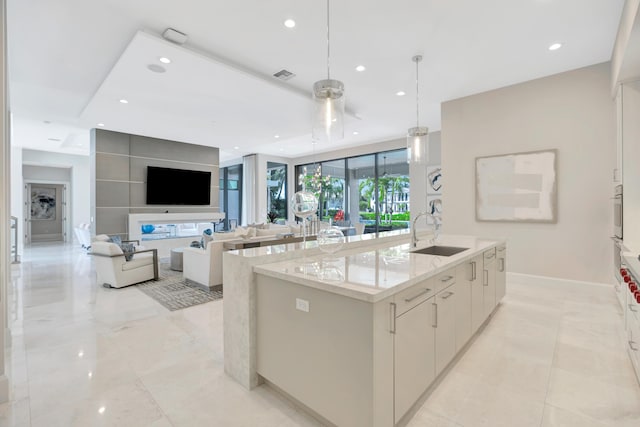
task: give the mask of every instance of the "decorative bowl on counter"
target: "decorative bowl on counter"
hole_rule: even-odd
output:
[[[345,240],[344,236],[341,230],[337,227],[329,227],[320,230],[317,235],[317,243],[320,250],[328,254],[332,254],[340,250],[344,244]]]
[[[143,234],[148,234],[152,233],[155,229],[155,226],[152,224],[144,224],[141,226],[141,230]]]

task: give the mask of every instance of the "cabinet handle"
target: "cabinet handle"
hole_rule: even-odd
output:
[[[484,258],[488,259],[491,259],[495,257],[495,253],[492,253]]]
[[[628,341],[630,349],[635,352],[639,351],[638,350],[637,346],[636,348],[635,346],[634,348],[635,342],[631,340]]]
[[[474,261],[470,264],[472,264],[472,279],[473,281],[477,279],[477,272],[476,267],[477,263]]]
[[[497,251],[500,252],[504,252],[506,248],[504,247],[500,247],[502,248],[498,248]]]
[[[390,333],[395,335],[396,331],[396,304],[394,303],[390,303]]]
[[[500,263],[500,267],[499,271],[502,272],[506,271],[505,270],[505,259],[503,258],[501,258],[499,259]]]
[[[454,296],[454,292],[449,291],[445,293],[447,294],[442,296],[441,295],[441,299],[445,300],[452,296],[453,294]]]
[[[438,308],[437,303],[432,303],[432,304],[434,307],[434,322],[432,326],[435,328],[437,328],[438,322],[437,323],[438,315]]]
[[[483,270],[483,284],[484,286],[488,286],[489,284],[489,280],[488,275],[489,277],[489,271],[487,270]]]
[[[405,302],[408,303],[423,295],[428,293],[431,292],[431,289],[427,288],[426,287],[423,291],[410,298],[405,298]]]
[[[635,313],[636,312],[638,311],[636,309],[635,311],[633,304],[628,304],[629,309],[630,311]]]
[[[447,276],[446,276],[442,278],[441,277],[441,282],[447,282],[454,278],[453,276],[449,275]]]

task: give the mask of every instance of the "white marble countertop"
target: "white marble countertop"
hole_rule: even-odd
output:
[[[281,244],[228,251],[227,253],[240,256],[251,258],[266,256],[294,251],[305,250],[315,250],[319,253],[317,241],[310,240],[305,242],[287,243],[285,242]],[[377,235],[373,233],[349,236],[345,236],[345,247],[353,246],[374,245],[380,244],[384,241],[399,241],[404,239],[408,241],[410,233],[408,229],[403,229],[378,233]],[[420,233],[430,233],[430,230],[424,230]],[[251,242],[251,240],[246,241]]]
[[[334,255],[326,254],[255,266],[253,272],[260,274],[339,294],[369,302],[377,302],[413,285],[429,278],[486,250],[506,242],[500,239],[489,239],[470,236],[452,235],[441,235],[436,245],[469,248],[464,251],[448,257],[411,253],[408,235],[404,240],[390,240],[386,246],[373,245],[366,247],[349,248]],[[433,246],[428,240],[420,240],[417,248]]]

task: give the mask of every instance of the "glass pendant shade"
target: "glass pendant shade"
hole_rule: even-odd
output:
[[[296,216],[304,219],[315,214],[318,208],[318,200],[314,194],[310,192],[306,191],[297,191],[292,197],[290,202],[291,208],[292,213]]]
[[[410,163],[424,165],[428,162],[428,127],[415,127],[409,129],[407,135],[407,161]]]
[[[324,79],[316,82],[313,87],[313,95],[312,140],[315,142],[330,142],[336,140],[344,139],[344,116],[345,106],[344,85],[341,81],[330,79]]]

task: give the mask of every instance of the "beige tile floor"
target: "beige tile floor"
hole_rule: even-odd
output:
[[[91,258],[75,247],[47,244],[26,249],[21,265],[14,266],[8,300],[13,346],[7,350],[7,371],[12,383],[12,401],[0,406],[0,426],[315,426],[319,425],[264,386],[249,393],[224,374],[222,339],[222,300],[171,313],[135,288],[109,290],[96,286]],[[491,321],[428,399],[409,425],[413,427],[493,427],[560,426],[565,427],[640,426],[640,391],[624,348],[621,313],[611,289],[597,286],[552,286],[508,283],[508,294]]]

